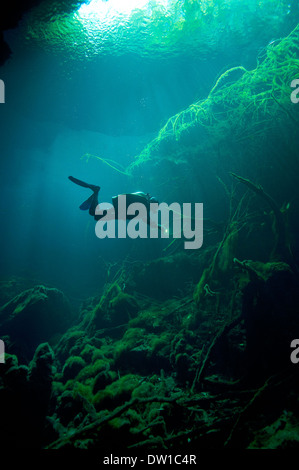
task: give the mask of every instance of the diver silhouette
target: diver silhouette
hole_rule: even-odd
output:
[[[126,196],[126,207],[124,212],[126,220],[134,219],[136,215],[131,215],[127,213],[128,206],[134,203],[140,203],[144,205],[147,210],[147,220],[143,221],[150,225],[151,224],[150,213],[151,203],[155,203],[159,204],[158,200],[154,197],[152,197],[149,193],[139,192],[132,193],[121,194],[117,196],[112,197],[112,202],[114,213],[114,218],[119,220],[119,203],[120,197]],[[98,194],[100,190],[100,186],[89,184],[71,176],[68,176],[69,180],[78,185],[92,190],[92,195],[78,207],[82,210],[88,210],[90,215],[94,217],[95,220],[99,220],[107,214],[98,214],[96,209],[99,203],[98,200]],[[109,209],[104,212],[108,213]],[[161,228],[158,224],[158,228],[161,229]]]

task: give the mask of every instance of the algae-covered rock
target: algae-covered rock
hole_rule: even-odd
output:
[[[145,331],[141,328],[129,328],[124,334],[122,339],[116,342],[114,346],[114,358],[118,361],[122,362],[124,357],[128,352],[137,347],[144,345],[144,337]]]
[[[92,313],[88,331],[95,331],[104,328],[110,328],[128,323],[130,320],[136,316],[139,308],[137,301],[132,295],[119,291],[113,297],[101,299],[100,303],[95,308]]]
[[[249,444],[248,449],[272,449],[289,450],[298,448],[299,442],[299,427],[297,418],[293,414],[292,412],[286,412],[285,409],[280,417],[277,420],[256,433],[255,439]]]
[[[110,369],[110,364],[107,359],[96,359],[93,363],[86,365],[79,373],[77,379],[81,381],[85,381],[89,379],[94,379],[99,373],[107,371]]]
[[[109,308],[112,325],[116,325],[126,323],[133,317],[137,314],[138,310],[138,305],[135,299],[132,295],[127,294],[123,292],[119,292],[114,298],[110,300],[109,304]]]
[[[62,292],[54,288],[49,288],[42,286],[36,286],[25,291],[18,295],[1,307],[0,312],[0,324],[1,334],[9,335],[10,338],[16,345],[18,352],[24,350],[28,355],[33,353],[38,344],[49,340],[55,334],[64,331],[72,322],[74,317],[69,302]]]
[[[64,382],[65,381],[75,378],[79,373],[85,366],[86,364],[84,360],[84,359],[79,356],[70,356],[67,360],[63,368],[62,374]]]
[[[33,287],[33,286],[38,283],[31,279],[28,279],[15,276],[9,276],[11,277],[0,278],[0,306],[3,306],[17,295],[24,291],[29,289]]]
[[[96,408],[105,408],[109,409],[114,408],[125,402],[130,400],[133,392],[139,383],[140,377],[132,374],[127,374],[107,386],[104,390],[100,390],[94,397],[93,403]]]
[[[37,348],[35,352],[32,360],[29,364],[28,379],[31,382],[41,382],[44,384],[52,381],[53,369],[54,357],[54,353],[52,349],[48,343],[41,343]]]
[[[64,426],[68,426],[73,425],[75,420],[82,421],[88,412],[85,408],[86,399],[83,395],[79,393],[75,393],[72,391],[66,390],[59,396],[57,404],[56,413],[60,423]]]
[[[1,375],[0,388],[0,401],[3,405],[1,411],[1,444],[7,448],[33,448],[38,449],[42,447],[45,437],[45,421],[48,412],[52,387],[54,354],[48,343],[43,343],[38,346],[31,361],[28,366],[18,364],[17,356],[7,355],[7,361]]]
[[[100,372],[99,372],[96,376],[93,383],[93,393],[96,394],[99,390],[103,390],[105,387],[113,382],[117,379],[117,373],[113,371],[108,370],[104,370]]]
[[[88,343],[88,339],[85,332],[80,329],[70,328],[61,338],[59,342],[56,346],[55,351],[58,359],[63,363],[64,363],[66,359],[70,356],[78,356],[85,348]]]
[[[80,327],[86,331],[91,335],[93,335],[99,330],[106,328],[112,328],[127,324],[130,320],[136,316],[139,310],[139,305],[135,297],[124,291],[116,281],[106,287],[104,292],[97,304],[91,309],[86,311],[81,323]]]

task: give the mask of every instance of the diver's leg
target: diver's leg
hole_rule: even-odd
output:
[[[78,179],[71,176],[67,177],[74,183],[80,186],[91,189],[93,191],[99,191],[100,187],[99,186],[90,184],[82,181]]]
[[[80,205],[80,209],[83,210],[89,210],[90,215],[95,217],[95,211],[98,204],[98,194],[100,190],[100,186],[98,186],[86,183],[78,179],[71,176],[69,176],[70,181],[78,185],[92,190],[93,194],[85,201]]]
[[[98,220],[96,214],[95,215],[96,210],[96,206],[97,207],[99,203],[98,202],[98,195],[100,188],[101,187],[97,187],[97,188],[94,192],[92,196],[91,203],[89,209],[89,214],[92,216],[94,216],[95,220]]]

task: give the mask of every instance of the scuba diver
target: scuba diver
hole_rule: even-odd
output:
[[[143,204],[146,208],[147,212],[147,218],[146,223],[150,225],[151,224],[150,215],[150,203],[158,203],[158,201],[155,197],[151,197],[149,193],[139,192],[124,194],[112,197],[112,204],[114,209],[115,219],[118,219],[119,198],[122,196],[126,196],[126,220],[134,219],[136,215],[131,215],[127,214],[127,209],[129,205],[135,203],[139,203]],[[97,214],[96,209],[99,203],[98,200],[98,194],[101,188],[98,186],[86,183],[76,178],[69,176],[69,180],[78,185],[92,190],[93,194],[85,201],[78,207],[82,210],[88,210],[90,215],[94,217],[95,220],[99,220],[106,215],[104,214]],[[161,228],[158,224],[158,228],[161,229]]]
[[[156,198],[147,193],[141,192],[122,194],[112,197],[112,204],[103,203],[99,205],[98,197],[100,186],[89,184],[69,175],[69,180],[78,185],[91,190],[93,194],[79,206],[81,210],[88,210],[90,215],[97,221],[102,221],[96,227],[96,235],[100,238],[110,237],[115,238],[115,223],[110,224],[111,232],[108,229],[108,221],[134,221],[127,224],[128,233],[131,238],[147,238],[148,234],[147,228],[150,227],[150,238],[159,238],[158,233],[159,231],[162,238],[167,238],[171,235],[173,241],[165,248],[167,249],[177,240],[177,247],[180,243],[183,220],[185,216],[178,203],[174,203],[169,206],[165,203],[159,204]],[[197,249],[201,247],[202,243],[203,221],[202,208],[202,204],[195,203],[195,217],[191,217],[191,205],[186,205],[187,214],[183,226],[183,234],[185,239],[190,240],[184,242],[184,248],[191,249]],[[117,226],[121,228],[121,234],[119,238],[123,238],[127,235],[122,231],[123,223]],[[170,222],[169,211],[172,211],[173,216]],[[107,222],[107,230],[102,231],[104,226]],[[194,230],[191,225],[192,219],[194,222]],[[159,225],[159,214],[161,223]],[[143,224],[138,223],[142,220]]]

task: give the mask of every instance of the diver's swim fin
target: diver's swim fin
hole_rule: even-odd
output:
[[[94,200],[95,194],[92,194],[90,197],[79,206],[80,210],[89,210]]]
[[[94,185],[86,183],[78,179],[71,176],[67,177],[74,183],[83,187],[88,188],[95,192],[99,192],[100,188],[99,186]]]
[[[78,185],[92,190],[93,194],[85,201],[81,204],[79,208],[82,210],[89,210],[90,215],[95,215],[95,211],[96,207],[98,204],[98,193],[100,190],[100,186],[98,186],[86,183],[78,179],[71,176],[67,177],[74,183]]]

